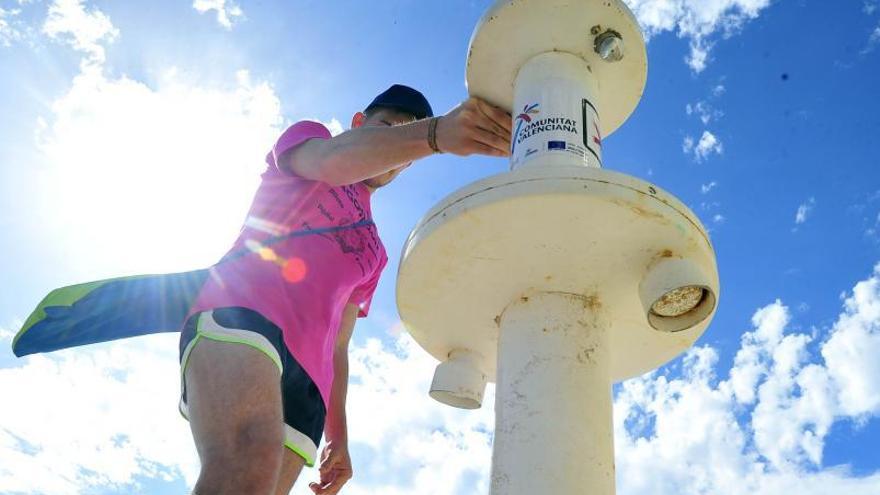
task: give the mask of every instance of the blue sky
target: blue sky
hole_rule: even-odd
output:
[[[192,269],[212,264],[234,238],[262,169],[264,154],[285,125],[305,117],[344,130],[354,112],[393,82],[420,87],[440,112],[465,99],[464,60],[471,31],[490,1],[417,2],[412,0],[308,2],[0,0],[0,336],[0,493],[182,493],[198,471],[187,426],[177,414],[176,339],[168,334],[17,360],[8,349],[13,334],[43,295],[57,286],[119,275]],[[614,387],[618,493],[880,493],[880,254],[880,171],[874,138],[880,130],[880,4],[875,0],[628,0],[649,38],[649,77],[644,99],[627,123],[604,143],[604,166],[652,181],[685,201],[709,227],[718,258],[723,294],[715,320],[694,350],[659,371]],[[374,197],[374,213],[391,258],[374,301],[372,316],[358,325],[352,354],[351,435],[356,477],[345,493],[486,493],[493,421],[491,387],[483,409],[469,413],[445,409],[426,396],[434,362],[402,332],[394,304],[394,278],[402,242],[423,213],[446,194],[478,178],[507,170],[504,160],[434,156],[419,163]]]

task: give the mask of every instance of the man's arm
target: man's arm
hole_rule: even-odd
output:
[[[349,343],[353,332],[359,309],[357,305],[349,303],[344,309],[334,352],[334,380],[332,385],[330,401],[325,430],[328,441],[339,441],[347,444],[346,400],[349,375],[348,356]]]
[[[325,426],[326,445],[322,453],[319,470],[321,483],[310,483],[311,490],[318,495],[336,494],[353,475],[348,449],[346,410],[346,399],[349,374],[348,359],[348,348],[359,310],[357,305],[349,303],[344,309],[334,351],[334,376]]]
[[[347,131],[330,139],[311,139],[284,153],[278,159],[278,166],[307,179],[322,181],[334,185],[352,184],[384,173],[434,153],[427,141],[429,118],[411,123],[389,127],[361,127]],[[470,98],[444,116],[439,118],[436,131],[436,141],[440,150],[462,156],[480,154],[492,156],[509,156],[512,119],[508,113],[479,99]]]

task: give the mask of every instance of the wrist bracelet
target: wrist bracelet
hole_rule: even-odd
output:
[[[432,117],[429,122],[428,127],[428,133],[427,140],[430,147],[435,153],[442,153],[437,144],[436,137],[436,128],[440,117]]]

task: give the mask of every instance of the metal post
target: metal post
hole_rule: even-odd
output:
[[[540,293],[523,297],[507,308],[502,316],[499,339],[496,402],[496,422],[491,483],[491,495],[548,494],[583,494],[612,495],[615,491],[611,391],[607,334],[610,323],[604,318],[598,298],[564,293]]]

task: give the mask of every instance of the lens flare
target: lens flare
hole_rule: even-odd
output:
[[[265,261],[269,261],[272,262],[277,261],[278,257],[274,250],[270,248],[266,247],[261,247],[257,252],[260,257]]]
[[[305,277],[307,273],[307,266],[303,259],[294,257],[285,262],[282,269],[282,274],[285,280],[291,283],[296,283],[302,281]]]
[[[253,239],[245,240],[245,246],[251,251],[256,254],[264,261],[272,263],[281,268],[282,277],[289,283],[297,283],[303,281],[307,274],[307,266],[303,258],[293,257],[286,259],[278,255],[275,250]]]

